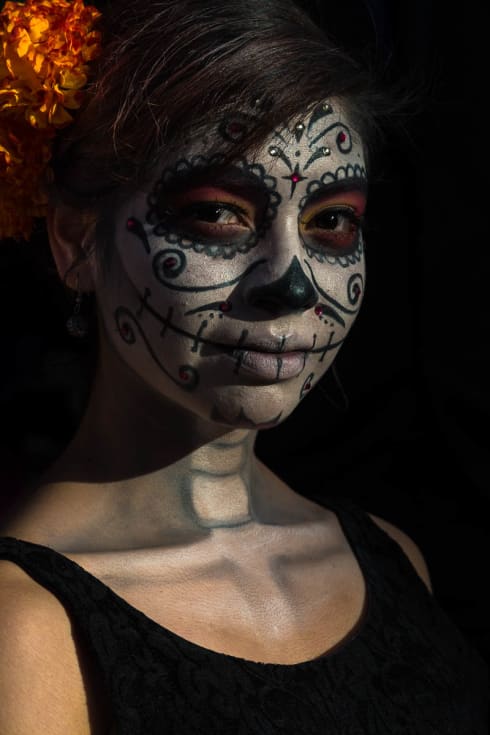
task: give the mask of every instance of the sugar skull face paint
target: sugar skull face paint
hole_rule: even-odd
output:
[[[202,418],[235,427],[266,428],[286,418],[328,368],[347,335],[361,305],[365,275],[361,224],[366,202],[366,174],[361,142],[339,106],[327,103],[312,110],[298,123],[273,132],[254,159],[245,158],[223,168],[223,154],[199,149],[199,140],[166,162],[145,191],[137,191],[115,213],[115,256],[110,273],[98,282],[98,299],[107,334],[122,359],[156,392]],[[227,142],[246,134],[247,116],[238,113],[218,122],[213,138]]]

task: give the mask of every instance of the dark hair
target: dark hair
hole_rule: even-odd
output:
[[[217,117],[229,109],[247,109],[253,101],[261,98],[263,114],[244,140],[232,146],[231,155],[240,156],[258,146],[274,128],[303,114],[307,108],[330,97],[342,98],[354,127],[372,151],[386,119],[392,129],[392,110],[400,108],[396,95],[379,94],[364,59],[358,62],[342,50],[343,46],[323,31],[331,12],[324,0],[302,0],[304,5],[322,4],[321,28],[291,0],[100,0],[103,55],[91,65],[85,105],[75,113],[75,122],[55,136],[51,165],[55,176],[51,188],[52,201],[93,212],[101,224],[111,198],[137,186],[168,148],[180,146],[195,131],[217,123]],[[40,414],[29,414],[22,422],[21,441],[27,427],[37,422],[43,425],[42,436],[52,438],[54,447],[35,455],[22,447],[15,449],[26,469],[36,470],[51,463],[76,429],[89,396],[98,353],[95,302],[91,298],[89,339],[79,346],[66,335],[65,321],[72,311],[72,299],[59,280],[50,250],[44,220],[38,220],[31,240],[22,246],[13,242],[5,261],[24,272],[28,265],[33,280],[22,303],[27,313],[16,333],[16,341],[23,343],[22,328],[29,337],[34,314],[37,318],[33,331],[41,333],[62,366],[59,390],[63,398],[56,401],[43,387]],[[18,396],[10,408],[2,402],[3,415],[19,420]],[[101,239],[97,233],[97,246],[100,257],[109,257],[104,225]],[[335,28],[351,22],[341,7],[335,19]],[[67,414],[48,426],[46,419],[53,416],[53,405]],[[3,442],[8,446],[19,439],[15,433]],[[36,405],[26,388],[26,405]]]
[[[257,147],[274,127],[294,119],[315,103],[334,97],[342,99],[354,127],[368,146],[373,142],[380,118],[387,111],[383,98],[374,91],[370,74],[348,55],[291,0],[144,0],[130,3],[113,0],[104,7],[102,20],[103,54],[93,63],[86,104],[77,114],[75,123],[57,136],[52,163],[54,175],[52,195],[76,208],[92,210],[123,187],[133,187],[147,178],[150,169],[168,148],[174,148],[218,121],[227,109],[246,109],[260,99],[254,125],[243,141],[233,145],[229,155],[238,156]]]

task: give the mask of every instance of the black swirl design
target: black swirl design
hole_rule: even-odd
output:
[[[354,306],[358,303],[362,296],[364,292],[364,281],[363,277],[360,273],[356,273],[351,276],[348,281],[347,288],[347,292],[349,303]]]
[[[321,287],[316,278],[312,268],[309,262],[305,260],[304,262],[310,272],[312,282],[319,293],[331,307],[338,312],[350,315],[356,315],[360,309],[350,309],[345,306],[332,297],[325,291]],[[348,288],[352,281],[354,285],[356,277],[358,283],[363,283],[362,275],[358,273],[352,276],[348,283]],[[350,305],[355,305],[359,302],[359,297],[354,303],[349,299]],[[326,309],[324,305],[322,309]]]
[[[150,356],[160,370],[178,386],[187,391],[191,391],[195,390],[199,383],[199,375],[195,368],[189,365],[180,366],[178,370],[178,377],[172,374],[159,359],[153,349],[140,323],[135,315],[127,307],[119,306],[114,313],[117,329],[121,337],[126,344],[131,345],[137,343],[137,334],[142,339]]]
[[[173,249],[162,249],[153,257],[153,270],[156,277],[164,285],[167,279],[174,279],[181,275],[187,265],[187,260],[185,254],[181,250]]]
[[[218,126],[218,134],[227,142],[235,143],[242,142],[251,128],[257,123],[257,117],[252,115],[236,111],[231,115],[229,115],[222,119]]]
[[[257,268],[268,261],[263,258],[254,262],[235,278],[231,280],[221,282],[217,284],[207,284],[199,286],[183,286],[176,284],[172,284],[164,279],[164,273],[161,268],[154,268],[155,274],[159,281],[169,289],[181,292],[194,293],[202,293],[210,291],[217,290],[233,286],[245,278]],[[171,266],[167,263],[167,269]],[[164,263],[167,258],[163,258]],[[201,310],[207,307],[203,306]],[[218,303],[226,303],[222,301]],[[156,261],[157,256],[154,257]]]
[[[339,122],[335,127],[341,128],[337,133],[336,137],[336,141],[337,147],[340,152],[344,154],[350,153],[353,147],[352,138],[349,128],[345,125]]]

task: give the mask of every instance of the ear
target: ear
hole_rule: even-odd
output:
[[[95,244],[96,218],[95,214],[81,212],[65,204],[49,205],[46,219],[51,250],[61,279],[65,285],[74,290],[78,289],[84,292],[95,290],[96,272]]]

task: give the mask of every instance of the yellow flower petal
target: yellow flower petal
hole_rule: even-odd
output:
[[[79,71],[75,69],[68,69],[60,71],[59,80],[59,86],[67,89],[74,89],[78,90],[85,86],[87,82],[87,77],[84,73]]]
[[[33,43],[38,43],[44,40],[47,31],[49,30],[50,26],[49,20],[46,18],[34,17],[29,20],[29,30],[31,39]]]
[[[85,6],[83,0],[26,0],[22,2],[6,1],[0,15],[0,237],[29,237],[35,216],[45,216],[47,200],[44,184],[51,155],[51,142],[57,129],[72,123],[73,119],[68,110],[79,108],[83,100],[83,89],[86,85],[88,69],[85,63],[97,58],[101,50],[101,34],[92,27],[101,14],[94,6]]]

